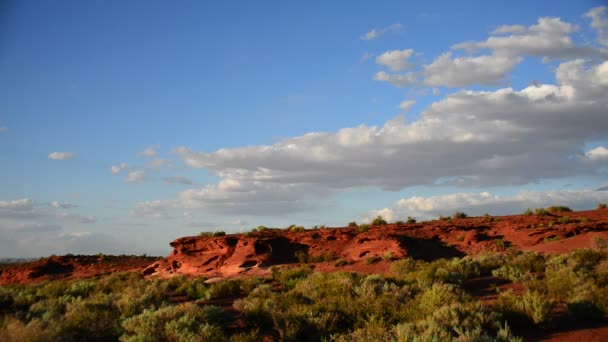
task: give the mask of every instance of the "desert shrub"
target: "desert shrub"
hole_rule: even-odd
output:
[[[490,275],[492,271],[499,268],[505,264],[508,258],[506,254],[497,252],[487,252],[477,256],[476,260],[478,264],[480,275]]]
[[[58,336],[65,337],[69,337],[73,340],[115,340],[123,333],[120,324],[120,314],[113,302],[112,298],[107,295],[101,297],[85,301],[77,301],[68,305],[65,314],[56,327]]]
[[[241,292],[241,280],[235,279],[237,280],[224,280],[216,282],[211,284],[208,290],[208,299],[226,298],[235,297],[239,296]]]
[[[217,232],[213,232],[212,236],[215,237],[219,237],[224,236],[227,234],[223,231],[215,231]]]
[[[382,258],[386,261],[391,261],[394,257],[392,252],[390,251],[386,251],[383,255],[384,256]]]
[[[190,300],[208,299],[208,286],[205,282],[205,278],[201,277],[187,280],[184,278],[180,278],[183,280],[179,286],[174,291],[179,294],[184,295]]]
[[[506,318],[519,322],[528,320],[536,324],[540,324],[548,322],[550,312],[554,305],[552,301],[548,299],[539,292],[527,291],[522,295],[515,295],[510,289],[508,291],[501,293],[496,303],[496,309],[500,312],[504,314]]]
[[[567,224],[571,222],[571,219],[570,218],[566,216],[563,216],[558,218],[558,222],[561,224]]]
[[[447,216],[439,215],[438,220],[442,221],[446,221],[447,222],[451,221],[451,217]]]
[[[450,260],[448,264],[448,268],[450,271],[458,273],[463,276],[465,280],[470,278],[480,276],[480,266],[479,262],[468,256],[461,258],[454,258]]]
[[[370,225],[366,224],[361,224],[359,227],[359,232],[368,232],[369,230]]]
[[[533,215],[533,211],[529,208],[525,210],[523,214],[523,215],[528,216],[529,216]]]
[[[336,257],[334,253],[330,252],[325,252],[315,255],[311,255],[306,252],[306,251],[301,250],[295,252],[294,255],[299,262],[302,263],[315,263],[331,261],[336,259]]]
[[[418,271],[425,263],[422,261],[418,261],[410,257],[398,260],[392,262],[390,268],[392,273],[397,276],[407,276],[414,272]]]
[[[346,265],[349,263],[345,260],[343,259],[339,259],[334,263],[334,267],[341,267]]]
[[[415,224],[417,221],[415,217],[408,216],[406,223],[411,224]]]
[[[537,208],[534,210],[534,214],[538,216],[543,216],[550,215],[550,212],[547,210],[543,208]]]
[[[436,310],[430,315],[424,319],[415,322],[401,323],[394,328],[396,340],[401,341],[511,341],[521,341],[521,339],[514,337],[506,323],[503,327],[501,316],[485,307],[480,303],[456,303],[447,303]]]
[[[348,223],[348,227],[356,227],[357,225],[356,221],[353,221]]]
[[[593,244],[596,248],[601,249],[608,249],[608,239],[604,238],[600,236],[597,236],[593,238]]]
[[[119,310],[122,318],[134,316],[141,313],[147,309],[154,309],[167,304],[165,294],[161,281],[143,281],[137,286],[127,287],[119,293],[117,293],[115,303]]]
[[[468,217],[468,215],[466,213],[462,212],[456,212],[453,214],[453,218],[456,219],[463,219]]]
[[[371,225],[386,225],[387,223],[387,221],[382,218],[382,216],[378,215],[373,221],[372,219]]]
[[[530,277],[530,273],[544,272],[545,268],[545,260],[542,255],[532,252],[524,252],[515,256],[506,264],[499,268],[492,271],[492,274],[496,277],[513,281],[520,281]]]
[[[590,222],[590,219],[587,217],[583,217],[581,216],[576,218],[576,222],[581,223],[586,223]]]
[[[373,264],[379,261],[379,258],[377,257],[370,256],[365,259],[365,264],[369,265],[372,264]]]
[[[287,229],[292,232],[304,232],[305,230],[306,229],[302,226],[292,225],[287,228]]]
[[[605,209],[607,208],[607,204],[605,203],[598,203],[597,208],[598,209]]]
[[[51,341],[54,336],[50,334],[42,322],[38,319],[33,319],[26,323],[25,323],[14,317],[7,316],[0,320],[0,340],[6,342],[38,341]]]
[[[287,269],[279,270],[276,267],[271,269],[273,279],[277,281],[288,288],[292,288],[296,282],[307,277],[308,275],[312,273],[312,269],[308,265],[304,265],[299,267]]]
[[[397,221],[393,224],[400,226],[405,224],[405,222],[400,220]]]
[[[157,310],[148,309],[139,315],[127,319],[123,321],[124,334],[121,338],[122,341],[152,341],[175,340],[202,341],[220,341],[224,340],[222,329],[215,325],[209,315],[216,315],[217,308],[207,309],[203,309],[194,304],[188,303],[176,305],[163,307]]]
[[[551,206],[547,208],[547,211],[552,212],[572,212],[572,211],[569,207],[565,206]]]

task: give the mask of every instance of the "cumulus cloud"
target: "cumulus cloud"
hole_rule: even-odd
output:
[[[192,180],[186,177],[182,176],[173,176],[171,177],[162,178],[166,183],[173,184],[192,185],[193,184]]]
[[[48,157],[49,159],[54,160],[64,160],[71,159],[75,157],[75,154],[71,152],[53,152],[48,155]]]
[[[52,224],[32,223],[16,223],[8,224],[4,223],[4,224],[0,223],[0,231],[6,232],[21,233],[27,233],[48,232],[57,231],[61,230],[61,226]]]
[[[150,146],[138,153],[138,156],[143,157],[156,157],[158,154],[158,150],[157,152],[158,147],[156,146]]]
[[[5,201],[0,201],[0,210],[11,211],[29,211],[33,209],[33,200],[28,198],[23,198],[21,199]]]
[[[475,84],[492,85],[496,85],[503,81],[508,73],[512,71],[517,64],[521,61],[521,58],[490,55],[471,57],[452,58],[451,53],[445,53],[430,64],[424,66],[424,84],[430,86],[436,86],[459,87]]]
[[[150,160],[148,164],[148,167],[154,169],[158,169],[163,167],[167,167],[171,166],[171,161],[167,159],[157,158]]]
[[[136,170],[128,173],[124,180],[125,182],[130,183],[135,183],[142,182],[146,177],[146,171],[142,170]]]
[[[373,29],[362,36],[359,38],[362,40],[373,40],[378,38],[386,33],[399,31],[403,29],[402,25],[398,23],[386,27],[378,29]]]
[[[77,207],[78,206],[70,203],[65,203],[57,201],[53,201],[49,203],[49,207],[56,209],[69,209]]]
[[[169,209],[175,207],[175,201],[167,200],[159,200],[155,201],[148,201],[137,203],[130,213],[131,216],[148,218],[159,219],[167,219],[172,217],[169,214]]]
[[[592,160],[595,160],[608,159],[608,148],[607,148],[603,146],[599,146],[585,153],[586,157]]]
[[[376,57],[376,63],[387,67],[393,71],[400,71],[408,69],[412,66],[408,59],[413,55],[414,51],[413,49],[405,49],[403,50],[395,50],[387,51],[380,55]]]
[[[458,193],[445,195],[426,197],[415,196],[401,199],[388,208],[373,211],[369,214],[368,219],[381,214],[387,220],[403,219],[409,216],[413,216],[425,219],[434,218],[440,215],[449,215],[457,211],[463,211],[469,214],[478,216],[487,213],[500,215],[507,214],[518,214],[529,208],[544,207],[554,205],[567,205],[576,210],[592,209],[596,207],[597,203],[608,200],[608,193],[600,191],[584,190],[538,191],[523,191],[515,195],[499,195],[488,192],[470,193]]]
[[[318,132],[281,140],[272,145],[252,146],[222,149],[209,153],[192,151],[184,147],[175,149],[187,166],[205,168],[217,174],[222,179],[218,184],[184,191],[179,196],[180,206],[205,208],[224,213],[295,210],[316,202],[307,199],[327,196],[342,189],[373,187],[391,190],[420,185],[488,186],[519,185],[546,179],[592,174],[606,166],[607,160],[600,158],[601,150],[590,152],[583,150],[587,143],[608,138],[608,122],[606,115],[608,99],[600,94],[608,93],[608,61],[598,64],[590,64],[582,59],[563,63],[556,70],[557,84],[542,84],[519,89],[505,88],[494,91],[462,91],[449,95],[426,108],[417,121],[407,124],[400,115],[379,127],[363,125],[330,132]]]
[[[410,110],[411,108],[415,103],[415,101],[413,100],[404,100],[399,104],[399,108],[406,112]]]
[[[600,6],[592,9],[584,15],[591,20],[591,27],[596,30],[598,36],[597,39],[601,44],[608,45],[608,6]]]
[[[129,165],[125,163],[120,163],[122,164],[111,166],[111,172],[114,174],[118,174],[124,170],[128,170],[129,169]]]
[[[418,78],[419,76],[415,73],[411,72],[404,74],[391,74],[381,71],[375,74],[373,79],[377,81],[385,81],[390,83],[398,87],[402,87],[406,86],[419,84],[420,82]]]
[[[480,55],[459,56],[454,57],[452,52],[445,52],[429,64],[423,65],[417,70],[399,74],[382,71],[375,73],[373,80],[388,82],[398,87],[417,85],[431,86],[460,87],[475,85],[497,86],[507,79],[508,74],[527,56],[539,57],[546,60],[582,58],[591,58],[608,59],[608,50],[589,45],[576,44],[571,37],[580,28],[557,18],[539,18],[537,23],[528,27],[517,25],[503,25],[494,30],[486,41],[469,41],[453,45],[451,50],[465,50],[472,54],[484,53]],[[408,60],[414,50],[390,50],[377,57],[377,63],[386,66],[393,72],[409,69],[411,65]],[[605,15],[608,7],[598,7],[586,14],[592,19],[592,25],[598,32],[599,37],[608,37],[608,19]]]
[[[571,34],[578,31],[579,27],[563,21],[559,18],[555,18],[544,17],[538,19],[537,23],[526,28],[519,26],[503,26],[493,32],[494,34],[485,41],[481,42],[470,41],[457,44],[452,47],[455,49],[464,49],[472,52],[485,49],[491,49],[494,55],[506,57],[529,56],[533,56],[542,57],[548,59],[554,59],[596,57],[604,57],[608,56],[608,51],[596,48],[592,46],[575,44],[571,38]],[[496,35],[503,33],[512,33],[508,36]]]

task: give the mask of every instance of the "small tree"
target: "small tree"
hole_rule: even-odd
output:
[[[378,215],[371,223],[371,225],[385,225],[388,223],[381,217],[383,216]]]

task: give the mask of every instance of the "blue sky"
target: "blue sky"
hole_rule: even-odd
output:
[[[339,225],[381,214],[393,220],[413,215],[423,219],[463,209],[473,214],[518,212],[522,208],[565,202],[575,208],[589,208],[608,198],[607,192],[594,190],[606,185],[608,122],[605,94],[608,89],[608,10],[598,1],[422,2],[309,2],[85,1],[7,1],[0,8],[0,258],[69,253],[168,253],[170,240],[205,230],[245,231],[258,225],[285,226],[294,223]]]

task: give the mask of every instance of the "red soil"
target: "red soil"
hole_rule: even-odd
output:
[[[67,256],[52,256],[27,263],[11,265],[0,270],[0,285],[22,283],[39,282],[44,280],[85,278],[105,275],[116,272],[129,271],[140,271],[153,261],[159,259],[155,257],[123,256],[91,256],[81,255],[73,256],[69,255]]]
[[[326,228],[296,232],[281,230],[270,230],[247,234],[236,234],[219,237],[183,237],[172,242],[173,252],[165,258],[157,261],[143,271],[146,276],[165,276],[182,275],[215,278],[269,274],[269,266],[287,267],[291,264],[297,264],[297,254],[305,253],[312,257],[333,256],[333,260],[313,264],[315,269],[323,271],[345,270],[366,273],[385,273],[390,266],[383,258],[399,258],[408,256],[429,261],[441,258],[474,255],[488,251],[499,251],[511,247],[521,250],[530,250],[542,253],[562,253],[578,248],[593,247],[601,237],[608,241],[608,209],[576,212],[561,212],[543,216],[531,215],[516,215],[495,217],[491,220],[480,217],[399,225],[394,224],[370,226],[368,232],[360,232],[358,227]],[[343,259],[350,264],[340,267],[334,267],[335,259]],[[375,258],[380,261],[369,264],[367,258]],[[566,216],[571,222],[559,224],[564,221]]]

